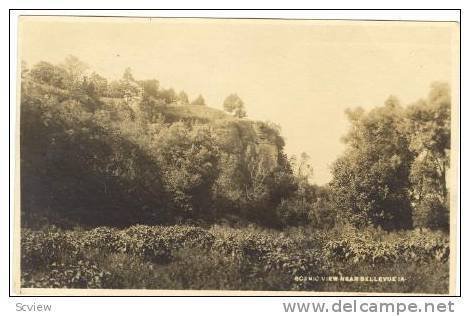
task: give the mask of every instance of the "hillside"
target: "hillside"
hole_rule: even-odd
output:
[[[135,223],[175,223],[190,221],[216,221],[229,218],[238,220],[259,221],[269,213],[273,225],[276,221],[276,205],[296,187],[283,150],[284,143],[277,126],[268,123],[236,118],[225,112],[203,105],[181,105],[165,104],[154,98],[147,98],[141,89],[130,95],[125,93],[123,97],[98,94],[95,86],[81,84],[77,87],[65,85],[65,80],[44,82],[43,77],[27,76],[22,82],[21,110],[22,182],[22,201],[23,223],[28,226],[43,222],[61,226],[86,225],[127,225]]]
[[[191,120],[196,120],[202,122],[214,122],[217,120],[221,120],[234,121],[237,119],[223,111],[213,108],[209,106],[191,105],[169,105],[163,106],[160,110],[168,121]]]

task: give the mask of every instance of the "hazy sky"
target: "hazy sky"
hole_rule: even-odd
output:
[[[74,55],[89,65],[91,69],[109,78],[119,78],[127,66],[131,67],[137,79],[157,78],[163,87],[186,91],[191,99],[201,93],[210,107],[222,108],[222,102],[228,94],[235,92],[244,100],[250,118],[275,122],[281,125],[286,142],[286,152],[290,155],[305,152],[311,156],[314,173],[313,181],[322,184],[330,180],[329,166],[345,147],[340,140],[349,127],[344,114],[345,108],[361,106],[367,108],[382,104],[389,95],[396,95],[404,105],[427,95],[431,81],[450,81],[456,74],[457,66],[452,43],[457,40],[458,25],[454,23],[393,22],[286,21],[280,20],[127,19],[117,18],[31,18],[24,18],[20,26],[20,57],[30,65],[42,60],[59,63],[68,55]]]

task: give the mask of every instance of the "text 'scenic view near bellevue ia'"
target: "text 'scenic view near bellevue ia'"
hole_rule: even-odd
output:
[[[25,294],[29,288],[289,291],[447,294],[451,292],[452,225],[455,215],[455,168],[452,157],[456,102],[455,91],[457,27],[454,23],[336,21],[163,19],[67,17],[21,17],[19,26],[20,140],[20,263],[19,286]]]

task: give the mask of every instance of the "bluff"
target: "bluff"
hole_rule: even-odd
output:
[[[147,104],[142,98],[112,98],[96,95],[92,91],[59,87],[28,78],[22,81],[21,102],[21,183],[22,222],[29,226],[44,222],[62,226],[85,225],[127,225],[135,223],[169,223],[193,221],[241,220],[256,221],[270,216],[275,222],[274,211],[282,198],[287,197],[295,189],[291,169],[283,152],[284,142],[277,126],[270,123],[236,118],[220,110],[201,105]]]

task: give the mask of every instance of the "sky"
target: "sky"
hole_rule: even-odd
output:
[[[312,182],[325,185],[331,178],[330,166],[345,149],[341,139],[349,127],[344,111],[348,108],[362,107],[366,109],[381,105],[392,94],[405,105],[426,96],[432,81],[446,81],[452,84],[458,74],[457,54],[458,24],[449,22],[366,22],[354,21],[197,19],[38,17],[22,17],[20,21],[18,50],[20,59],[31,65],[43,60],[59,64],[69,55],[75,55],[93,70],[110,79],[121,77],[126,67],[130,66],[136,79],[159,79],[161,87],[187,91],[191,99],[202,93],[208,106],[221,109],[224,97],[236,92],[244,101],[249,119],[277,122],[286,141],[285,151],[289,155],[299,155],[305,151],[310,157],[314,172]]]

